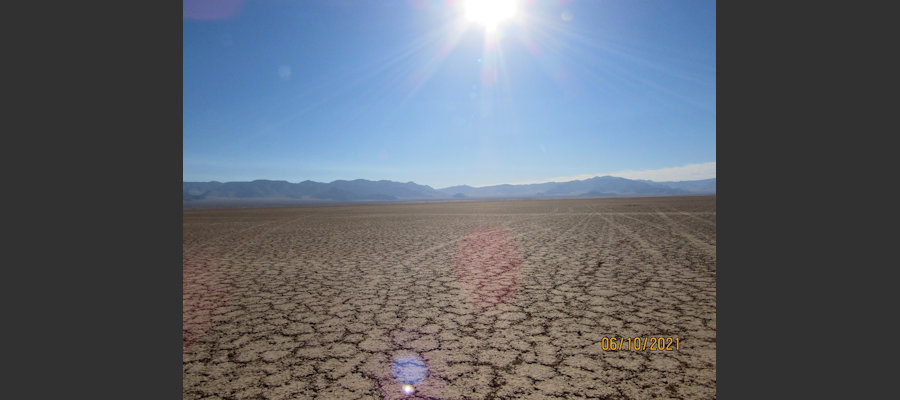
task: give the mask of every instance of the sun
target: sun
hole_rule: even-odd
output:
[[[479,23],[483,25],[487,31],[492,31],[503,21],[514,18],[518,9],[516,0],[467,0],[465,4],[466,12],[467,16],[470,21]]]

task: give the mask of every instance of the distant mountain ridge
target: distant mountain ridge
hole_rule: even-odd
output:
[[[286,181],[256,180],[249,182],[183,182],[183,201],[207,199],[227,199],[270,198],[344,201],[367,200],[401,200],[430,199],[443,196],[442,193],[428,186],[416,184],[412,182],[403,183],[385,180],[375,181],[359,179],[353,181],[339,180],[327,184],[308,180],[298,183],[291,183]]]
[[[710,178],[712,179],[670,182],[655,182],[655,183],[677,189],[686,190],[693,193],[710,194],[716,193],[716,178]]]
[[[632,180],[624,178],[608,176],[604,176],[580,180],[576,180],[565,182],[553,182],[533,184],[513,185],[505,184],[474,188],[466,185],[449,187],[437,190],[458,198],[544,198],[567,197],[610,197],[633,196],[657,196],[703,194],[714,194],[716,190],[716,178],[694,181],[668,182],[658,182],[643,180]]]
[[[555,198],[588,197],[660,196],[716,194],[716,178],[702,180],[671,182],[657,182],[645,180],[637,180],[608,176],[598,177],[583,180],[517,185],[504,184],[476,188],[465,185],[437,189],[412,182],[404,183],[386,180],[374,181],[359,179],[350,181],[340,180],[324,183],[307,180],[299,183],[292,183],[282,180],[256,180],[249,182],[183,182],[183,205],[274,204],[312,204],[371,201],[380,202],[430,200]]]

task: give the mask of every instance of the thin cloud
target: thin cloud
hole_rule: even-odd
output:
[[[627,170],[589,174],[583,174],[571,176],[557,177],[544,180],[513,183],[516,184],[530,184],[552,182],[564,182],[576,180],[584,180],[599,176],[611,176],[629,179],[637,179],[657,181],[679,181],[698,180],[716,178],[716,161],[711,162],[649,170]]]

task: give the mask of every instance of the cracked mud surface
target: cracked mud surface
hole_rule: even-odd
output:
[[[547,200],[405,204],[183,211],[183,399],[397,398],[561,398],[716,398],[716,205],[714,196],[663,198]],[[679,351],[602,350],[602,337],[679,337]],[[405,380],[415,387],[410,395],[402,390]]]

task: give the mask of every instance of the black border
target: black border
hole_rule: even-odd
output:
[[[65,60],[51,54],[49,62],[66,65],[68,86],[59,92],[70,99],[64,104],[70,118],[62,118],[57,135],[64,138],[59,150],[67,156],[55,166],[64,178],[51,180],[66,187],[63,198],[57,194],[55,203],[72,215],[69,235],[59,238],[69,242],[67,250],[54,254],[56,268],[42,279],[54,279],[60,290],[54,300],[63,310],[53,322],[55,335],[64,336],[62,354],[53,354],[47,369],[65,377],[62,382],[50,381],[40,385],[40,394],[47,390],[59,391],[58,397],[105,394],[115,398],[173,399],[182,397],[181,304],[182,211],[178,191],[181,175],[182,141],[178,120],[180,83],[177,64],[181,56],[175,4],[121,4],[112,2],[100,5],[72,4],[72,13],[51,9],[44,13],[58,13],[65,22],[53,27]],[[51,277],[58,270],[62,279]]]
[[[843,182],[836,185],[827,169],[835,162],[827,156],[825,143],[836,127],[829,124],[834,115],[822,114],[822,103],[829,100],[823,93],[840,74],[825,78],[834,53],[834,35],[845,35],[851,28],[834,26],[835,21],[847,22],[845,6],[828,9],[826,4],[768,4],[732,3],[718,5],[717,18],[718,63],[717,84],[725,90],[717,95],[717,110],[723,111],[717,130],[717,198],[717,398],[797,398],[832,397],[851,386],[850,397],[858,397],[866,384],[846,379],[842,351],[856,351],[838,344],[844,326],[825,326],[822,316],[836,311],[828,298],[849,296],[833,292],[833,283],[824,280],[835,261],[832,250],[821,239],[823,221],[835,213],[850,211],[830,202],[835,190],[847,190]]]
[[[7,209],[15,221],[8,231],[17,237],[8,247],[4,292],[12,320],[4,320],[9,367],[17,372],[9,377],[10,391],[22,390],[24,395],[15,398],[52,398],[91,397],[169,399],[182,397],[181,326],[181,292],[182,212],[179,191],[181,175],[181,133],[178,125],[180,48],[175,5],[110,2],[106,4],[84,3],[35,4],[31,9],[12,10],[18,47],[5,55],[16,71],[7,75],[16,89],[6,94],[21,108],[10,114],[6,135],[22,141],[5,143],[4,150],[16,160],[7,166],[6,174],[13,176],[5,194],[17,204]]]

